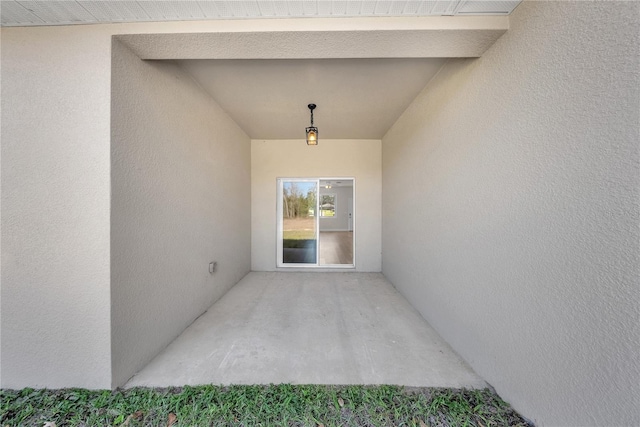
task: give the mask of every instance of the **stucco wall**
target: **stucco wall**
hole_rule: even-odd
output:
[[[638,2],[524,2],[512,14],[510,30],[478,60],[450,60],[383,138],[383,272],[465,360],[517,409],[540,425],[640,425],[640,291],[640,232],[639,104],[640,100]]]
[[[172,63],[142,61],[119,41],[113,41],[111,178],[112,184],[111,237],[112,317],[112,359],[114,386],[121,385],[153,357],[250,270],[250,139],[224,111],[182,70]],[[217,271],[211,276],[208,264],[217,261]]]
[[[363,54],[361,40],[380,40],[380,32],[362,30],[383,30],[385,43],[369,43],[368,50],[379,56],[414,56],[427,51],[478,55],[506,29],[507,17],[429,17],[409,19],[377,18],[230,20],[19,28],[1,28],[1,50],[2,226],[1,237],[2,255],[0,323],[0,386],[5,387],[72,387],[107,388],[111,386],[110,267],[110,171],[111,39],[114,34],[153,34],[137,45],[138,52],[157,53],[168,59],[218,57],[251,58],[271,56],[288,57],[315,56],[337,58]],[[196,43],[184,44],[183,40],[212,40],[194,33],[273,31],[273,37],[295,48],[282,50],[282,43],[273,43],[264,49],[265,38],[260,36],[261,43],[247,45],[243,36],[226,38],[223,44]],[[404,36],[401,30],[411,30],[414,43],[403,43],[402,51],[388,49],[389,44]],[[443,43],[431,46],[419,41],[445,34]],[[343,31],[340,37],[318,38],[317,31]],[[164,33],[189,33],[180,37],[169,37]]]
[[[2,138],[2,238],[1,305],[0,386],[5,387],[69,387],[108,388],[112,385],[110,306],[110,169],[111,43],[113,34],[209,31],[261,28],[259,24],[235,21],[221,24],[184,22],[16,28],[1,28]]]
[[[252,140],[251,147],[252,174],[251,178],[252,218],[252,271],[276,271],[276,178],[281,177],[355,177],[355,253],[356,271],[381,271],[381,140],[322,140],[317,147],[309,147],[304,140]]]
[[[109,303],[109,214],[110,38],[103,28],[88,31],[79,27],[2,29],[1,69],[2,207],[1,347],[0,351],[1,387],[63,387],[72,385],[92,388],[109,386],[111,378],[110,362]]]

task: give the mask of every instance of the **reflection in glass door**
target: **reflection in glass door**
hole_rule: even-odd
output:
[[[279,240],[279,265],[318,265],[318,227],[317,208],[318,180],[292,179],[281,179],[279,183],[279,208],[280,216],[279,221],[281,238]]]

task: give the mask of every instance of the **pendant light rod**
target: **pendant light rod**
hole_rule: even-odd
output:
[[[314,124],[314,120],[313,111],[316,107],[316,105],[314,104],[309,104],[308,107],[310,109],[311,115],[311,126],[312,128]]]

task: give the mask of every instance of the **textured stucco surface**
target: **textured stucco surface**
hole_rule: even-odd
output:
[[[109,138],[110,38],[103,28],[87,31],[77,28],[60,28],[2,29],[1,75],[2,97],[1,135],[2,141],[2,245],[0,387],[63,387],[72,385],[92,388],[110,386],[109,288]]]
[[[119,41],[113,41],[111,180],[112,184],[111,241],[113,387],[122,385],[250,270],[250,139],[186,73],[174,64],[142,61]],[[209,272],[210,261],[217,261],[217,270],[212,276]]]
[[[325,59],[302,59],[207,60],[187,60],[178,62],[219,104],[243,129],[253,139],[301,139],[300,125],[310,120],[307,106],[311,101],[319,107],[314,111],[322,129],[323,139],[380,139],[445,63],[447,58],[409,58]],[[255,102],[258,97],[269,102]]]
[[[355,177],[355,270],[363,272],[380,272],[381,265],[381,140],[320,140],[318,146],[309,147],[304,140],[252,140],[251,150],[252,173],[251,178],[252,244],[251,249],[252,271],[276,271],[276,208],[277,178],[294,177],[328,178],[333,177]]]
[[[540,425],[587,426],[640,425],[640,294],[639,287],[640,195],[639,141],[640,99],[639,27],[640,5],[636,2],[525,2],[512,14],[510,31],[478,60],[450,60],[383,139],[383,273],[471,366],[517,409]]]
[[[110,347],[110,169],[111,41],[114,34],[274,31],[312,31],[380,29],[422,29],[426,27],[436,29],[498,29],[506,27],[505,17],[481,17],[477,19],[354,19],[247,20],[216,22],[184,22],[96,25],[1,29],[2,136],[2,252],[0,334],[0,383],[2,387],[70,387],[109,388],[112,383]]]
[[[0,382],[2,387],[70,387],[107,388],[111,387],[110,266],[110,169],[111,39],[114,34],[149,32],[211,31],[216,24],[167,23],[124,24],[1,29],[2,137],[2,235]],[[227,30],[239,26],[249,30],[248,22],[223,24]]]
[[[132,48],[136,54],[145,59],[241,59],[245,58],[268,59],[337,58],[373,58],[381,56],[399,58],[424,57],[438,58],[463,57],[478,57],[508,30],[505,25],[497,29],[479,29],[393,30],[345,31],[316,32],[312,31],[298,31],[230,33],[164,34],[151,34],[131,36],[121,36],[121,40]]]

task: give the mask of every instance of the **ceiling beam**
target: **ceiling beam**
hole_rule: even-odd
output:
[[[200,32],[192,26],[191,32],[172,32],[149,34],[129,34],[114,36],[130,47],[141,59],[158,60],[193,59],[285,59],[336,58],[431,58],[480,57],[508,28],[508,17],[431,17],[415,19],[353,19],[313,20],[322,22],[307,22],[308,26],[300,25],[300,20],[279,20],[261,21],[251,32],[241,21],[234,27],[226,25],[213,31],[205,25]],[[347,22],[334,21],[359,21],[350,30]],[[362,25],[364,20],[369,21],[369,25]]]

